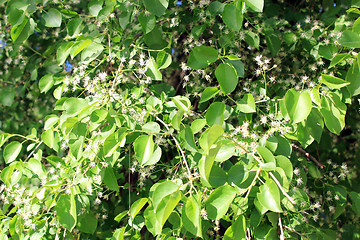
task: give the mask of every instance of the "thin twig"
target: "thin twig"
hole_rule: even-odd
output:
[[[37,146],[35,148],[28,156],[24,161],[25,162],[29,159],[40,146],[43,142],[42,139]]]
[[[296,203],[294,199],[286,193],[286,192],[283,188],[280,183],[273,174],[272,172],[269,172],[269,174],[278,186],[281,191],[282,191],[283,195],[289,199],[291,203],[295,205]]]
[[[271,177],[275,182],[276,183],[283,194],[291,203],[295,205],[296,203],[292,197],[288,195],[281,185],[279,181],[277,179],[273,174],[272,172],[269,172],[269,174]],[[263,164],[257,156],[254,156],[256,155],[252,153],[252,156],[257,160],[261,167],[262,164],[263,166]]]
[[[303,154],[309,159],[313,161],[318,167],[322,169],[322,168],[326,167],[324,165],[319,162],[316,158],[311,155],[303,149],[298,146],[294,144],[292,144],[292,147],[296,149]]]
[[[247,228],[246,231],[246,240],[251,240],[251,235],[250,228]]]
[[[284,240],[285,238],[283,230],[283,228],[281,220],[280,213],[278,213],[279,219],[280,233],[280,240]]]
[[[309,239],[303,235],[295,230],[287,226],[285,226],[283,227],[291,231],[292,232],[296,233],[297,234],[303,238],[305,239]]]
[[[118,75],[123,65],[124,64],[120,63],[116,73],[115,77],[113,81],[113,85],[112,85],[111,90],[113,93],[115,86],[115,82],[117,81]]]
[[[63,236],[63,240],[65,240],[66,234],[67,229],[65,228]]]
[[[179,143],[175,137],[172,133],[170,133],[170,130],[166,123],[164,122],[154,114],[152,112],[152,114],[156,119],[158,121],[163,125],[164,125],[167,130],[170,134],[174,141],[180,152],[183,159],[183,161],[187,169],[188,173],[188,178],[191,182],[192,180],[192,175],[184,154],[184,152],[181,147]]]

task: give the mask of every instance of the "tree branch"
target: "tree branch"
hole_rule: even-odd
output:
[[[280,234],[280,240],[284,240],[285,238],[283,230],[283,228],[281,220],[280,213],[278,213],[279,219]]]
[[[319,162],[316,158],[311,155],[303,149],[298,146],[294,144],[292,144],[292,147],[296,149],[303,154],[309,159],[313,161],[318,167],[322,169],[322,168],[326,167],[324,165]]]

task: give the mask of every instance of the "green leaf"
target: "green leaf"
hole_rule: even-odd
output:
[[[175,129],[179,131],[180,130],[180,126],[182,119],[184,115],[184,111],[180,110],[178,112],[177,110],[173,117],[171,123],[174,128]]]
[[[147,123],[142,126],[142,130],[144,131],[156,133],[159,133],[161,129],[159,124],[155,122],[149,122]]]
[[[102,44],[97,43],[93,42],[93,43],[86,47],[81,53],[81,61],[86,62],[90,62],[97,58],[102,52],[104,48]]]
[[[173,182],[171,181],[163,181],[165,182],[158,183],[152,186],[152,187],[150,190],[150,195],[149,195],[155,209],[157,208],[162,199],[169,195],[178,190],[179,186]]]
[[[82,22],[83,24],[83,19],[81,18],[72,18],[67,25],[68,36],[69,35],[71,37],[80,35],[82,28],[83,30]]]
[[[307,91],[304,91],[300,93],[298,92],[294,89],[289,89],[291,90],[288,90],[285,96],[285,103],[286,109],[289,115],[290,119],[293,123],[297,123],[302,121],[305,120],[310,113],[312,107],[312,103],[310,95]]]
[[[272,154],[270,150],[265,147],[260,146],[256,148],[257,151],[261,157],[265,164],[266,163],[271,163],[269,162],[275,163],[275,158],[273,154]]]
[[[354,212],[358,215],[360,215],[360,194],[356,192],[351,192],[350,194],[352,202],[352,208]]]
[[[190,195],[187,199],[185,204],[183,208],[182,209],[182,213],[181,215],[183,223],[185,229],[194,235],[198,237],[202,238],[202,233],[201,216],[200,214],[201,210],[201,206],[199,202],[194,196],[195,195]]]
[[[12,27],[11,30],[10,34],[12,39],[14,43],[18,44],[22,43],[27,40],[30,35],[33,34],[35,26],[36,25],[33,19],[25,17],[22,23],[18,25]]]
[[[3,168],[0,174],[0,178],[3,183],[8,187],[11,187],[12,183],[11,185],[11,178],[13,175],[14,169],[15,171],[16,164],[12,164],[8,166],[4,168]]]
[[[292,147],[290,142],[284,137],[280,136],[276,136],[278,143],[278,145],[276,149],[274,154],[277,155],[282,155],[287,157],[290,158],[292,151]]]
[[[135,155],[140,164],[140,165],[144,165],[145,163],[149,161],[152,155],[154,150],[154,146],[153,137],[149,135],[141,135],[136,139],[134,143],[134,147]]]
[[[217,87],[207,87],[203,92],[200,99],[199,103],[202,103],[207,101],[214,97],[218,94],[220,90],[219,91]]]
[[[56,215],[59,222],[62,226],[70,231],[72,231],[76,224],[77,220],[76,205],[73,193],[69,194],[61,194],[59,198],[56,202],[55,208],[56,212]]]
[[[272,55],[272,56],[276,56],[279,51],[281,47],[281,39],[277,36],[274,34],[269,34],[271,35],[266,35],[266,43]]]
[[[248,178],[249,172],[245,165],[239,163],[234,165],[230,168],[230,169],[228,173],[228,182],[230,185],[234,185],[233,184],[238,186],[242,183]]]
[[[237,107],[238,110],[244,113],[252,113],[256,112],[256,108],[255,103],[253,96],[249,93],[247,94],[245,94],[242,99],[238,102]]]
[[[322,74],[321,76],[321,80],[319,82],[324,84],[329,87],[333,89],[339,89],[346,86],[350,84],[350,83],[340,78],[328,75]]]
[[[208,25],[204,24],[202,25],[198,25],[193,27],[191,31],[191,35],[195,37],[194,38],[198,40],[202,33],[203,33],[207,26]]]
[[[172,98],[172,100],[178,109],[181,110],[185,112],[189,112],[191,107],[191,103],[189,99],[187,97],[183,96],[176,96]]]
[[[229,28],[233,30],[238,31],[241,29],[243,21],[243,17],[242,6],[240,7],[235,6],[235,4],[228,4],[226,5],[225,6],[222,14],[222,18],[224,22]],[[243,4],[238,4],[241,5]]]
[[[245,74],[244,65],[242,61],[240,60],[236,60],[226,59],[226,62],[232,64],[236,71],[238,77],[243,78]]]
[[[192,133],[191,127],[187,127],[181,132],[181,136],[185,141],[185,147],[190,151],[196,152],[198,151],[197,148],[195,141],[193,131]]]
[[[60,27],[61,25],[62,20],[62,16],[60,12],[56,9],[54,8],[50,8],[46,14],[42,16],[45,22],[45,26],[48,27]]]
[[[260,204],[265,207],[265,208],[274,212],[282,212],[282,210],[280,204],[280,193],[278,187],[275,182],[271,179],[267,179],[265,183],[263,185],[259,187],[259,191],[257,194],[257,198]]]
[[[296,135],[297,139],[301,144],[304,148],[305,148],[311,144],[314,140],[314,139],[310,134],[304,123],[305,122],[301,122],[297,124],[297,128]]]
[[[217,148],[213,148],[209,150],[209,153],[201,158],[198,165],[200,175],[202,183],[205,185],[210,187],[211,185],[209,181],[211,172],[212,170],[215,157],[219,149],[219,146],[215,147]]]
[[[246,6],[252,10],[252,11],[257,12],[262,12],[263,10],[264,4],[264,0],[245,0]]]
[[[339,39],[339,43],[345,47],[350,48],[360,48],[360,38],[359,34],[348,30],[347,30],[342,33],[342,37]]]
[[[224,94],[228,94],[234,91],[238,83],[238,77],[235,69],[231,64],[227,63],[222,63],[216,68],[215,73],[215,75],[220,85],[220,89]]]
[[[123,240],[124,238],[125,233],[126,229],[126,226],[119,228],[114,231],[113,237],[117,240]]]
[[[134,202],[131,206],[130,212],[130,216],[133,220],[134,218],[140,211],[145,205],[148,201],[148,199],[146,198],[141,198]]]
[[[360,94],[360,80],[359,82],[360,76],[360,69],[359,64],[360,60],[358,59],[357,61],[352,64],[352,66],[348,69],[345,80],[351,84],[347,85],[347,88],[351,96],[355,96]]]
[[[72,42],[63,42],[57,49],[57,54],[56,52],[57,57],[57,61],[59,65],[62,65],[66,60],[69,55],[71,50],[74,43],[74,42],[70,41]]]
[[[96,217],[92,212],[88,211],[78,216],[77,228],[82,232],[90,234],[94,234],[97,228],[98,222],[97,218]]]
[[[155,229],[156,235],[160,234],[165,223],[173,211],[180,200],[182,196],[181,192],[179,190],[168,195],[164,198],[161,201],[156,209],[156,220],[157,220]]]
[[[157,25],[155,25],[154,29],[148,33],[144,35],[144,42],[148,45],[150,49],[159,50],[164,49],[168,44],[163,38],[163,33],[161,27]]]
[[[222,102],[215,102],[211,104],[207,111],[205,116],[206,118],[206,120],[209,126],[214,126],[212,125],[216,124],[221,126],[224,122],[224,114],[226,107],[226,105]]]
[[[190,52],[187,64],[190,68],[195,69],[202,69],[206,67],[210,64],[214,62],[218,59],[218,54],[217,50],[211,47],[205,46],[200,46],[192,49],[192,51]]]
[[[144,163],[144,166],[154,165],[155,164],[160,160],[162,155],[162,151],[160,147],[158,146],[157,146],[153,153],[148,161]]]
[[[120,147],[122,147],[125,145],[126,137],[127,133],[126,128],[120,128],[120,129],[116,131],[117,132],[111,134],[105,139],[103,147],[104,156],[107,157],[109,157],[113,155],[116,150]]]
[[[215,161],[219,162],[223,162],[227,160],[232,157],[235,153],[235,144],[230,140],[222,140],[217,144],[221,147],[220,148],[215,157]]]
[[[342,54],[337,54],[331,61],[329,68],[331,68],[351,57],[350,53],[340,53]]]
[[[224,130],[221,126],[217,125],[213,125],[206,131],[201,135],[199,143],[200,143],[200,147],[207,152],[208,152],[211,147],[216,141],[219,137],[223,135],[224,131]]]
[[[146,75],[149,77],[154,80],[162,80],[162,75],[158,68],[158,66],[156,62],[152,57],[148,62],[147,67]]]
[[[41,138],[44,143],[50,148],[54,149],[57,153],[59,150],[60,140],[59,133],[54,131],[52,128],[45,131],[41,134]]]
[[[53,80],[53,76],[52,74],[48,74],[44,76],[39,80],[39,88],[42,94],[42,92],[43,92],[47,93],[46,92],[51,89],[55,82],[54,78]]]
[[[147,9],[153,14],[159,17],[163,15],[168,7],[169,3],[169,1],[167,0],[144,0],[144,4]]]
[[[139,14],[138,18],[141,26],[144,33],[145,34],[146,34],[152,31],[154,28],[156,24],[156,20],[154,16],[152,14],[148,15],[143,12]]]
[[[117,182],[117,179],[115,175],[112,167],[111,166],[107,166],[109,167],[104,168],[103,179],[102,179],[105,185],[111,190],[116,192],[119,191],[119,186]]]
[[[85,99],[79,98],[67,98],[63,104],[63,108],[65,113],[69,116],[75,116],[82,112],[88,105],[88,103]]]
[[[318,50],[318,54],[322,57],[328,60],[332,60],[335,54],[337,53],[338,49],[335,45],[331,44],[329,45],[319,45]]]
[[[87,47],[91,44],[92,44],[92,40],[88,39],[84,39],[79,41],[78,41],[71,47],[70,51],[70,55],[72,59]]]
[[[276,166],[277,166],[284,170],[284,172],[287,177],[289,181],[291,181],[293,177],[293,166],[291,162],[287,157],[280,155],[281,156],[276,156]]]
[[[40,160],[32,158],[30,158],[28,162],[25,163],[27,168],[32,171],[32,172],[40,177],[40,178],[44,176],[45,174],[43,167],[43,166]]]
[[[0,104],[10,107],[13,104],[15,96],[15,90],[16,89],[7,87],[7,88],[0,89]]]
[[[222,168],[215,164],[213,164],[207,181],[210,185],[211,187],[216,188],[222,186],[226,183],[227,178],[227,174],[226,173]]]
[[[16,159],[20,153],[22,149],[22,144],[16,141],[12,141],[14,142],[9,143],[5,148],[3,152],[3,156],[6,164],[8,164],[16,160]]]
[[[306,125],[305,123],[306,128],[309,132],[312,137],[319,143],[320,143],[321,138],[324,126],[324,123],[323,118],[321,114],[317,108],[313,108],[310,113],[307,119],[306,120]]]
[[[98,16],[99,13],[102,8],[103,2],[103,0],[91,0],[88,5],[88,9],[89,9],[90,16]]]
[[[343,128],[344,128],[345,124],[346,105],[345,104],[341,102],[340,97],[333,93],[328,94],[330,95],[324,96],[322,97],[321,102],[321,107],[320,111],[324,118],[326,127],[333,133],[339,135]]]
[[[168,67],[172,62],[172,58],[170,54],[164,51],[160,51],[157,56],[156,61],[157,65],[159,66],[158,69],[164,69]]]
[[[120,222],[124,217],[128,215],[128,210],[126,210],[122,212],[117,215],[114,219],[115,221]]]
[[[4,133],[0,134],[0,149],[3,145],[12,135],[11,135],[7,133]]]
[[[193,133],[194,134],[195,134],[202,130],[203,128],[206,124],[206,119],[198,119],[194,120],[191,124],[191,129]]]
[[[276,136],[271,136],[273,137],[268,138],[265,143],[265,147],[267,148],[274,153],[276,150],[278,146],[278,138],[277,140]]]
[[[154,235],[156,235],[156,229],[155,229],[157,222],[156,216],[154,208],[150,203],[149,206],[145,209],[144,213],[145,223],[147,230]]]
[[[212,15],[217,15],[223,12],[223,11],[225,4],[218,1],[214,1],[212,2],[211,2],[207,9]]]
[[[232,226],[233,234],[235,237],[236,235],[236,239],[246,239],[246,221],[244,215],[239,215],[235,221]]]
[[[206,202],[206,209],[208,216],[209,219],[213,220],[217,220],[222,218],[226,213],[237,192],[235,188],[228,185],[225,185],[217,188],[211,193]]]
[[[245,41],[248,45],[252,46],[257,49],[259,48],[260,40],[259,35],[250,31],[246,31],[245,34]]]

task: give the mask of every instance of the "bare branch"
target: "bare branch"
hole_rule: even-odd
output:
[[[311,155],[303,149],[298,146],[294,144],[292,144],[292,147],[296,149],[303,154],[309,159],[313,161],[318,167],[322,169],[322,168],[326,167],[324,165],[319,162],[316,158]]]
[[[37,146],[35,148],[28,156],[24,161],[25,162],[31,157],[40,146],[43,142],[42,139]]]
[[[283,230],[283,228],[281,220],[280,213],[278,213],[279,219],[280,233],[280,240],[284,240],[285,238]]]

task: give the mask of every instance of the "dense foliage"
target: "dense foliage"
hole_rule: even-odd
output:
[[[360,46],[360,0],[315,1],[251,0],[218,1],[204,0],[76,0],[0,0],[0,170],[0,239],[276,239],[360,239],[360,187],[358,175],[359,135],[360,56],[357,50]]]

